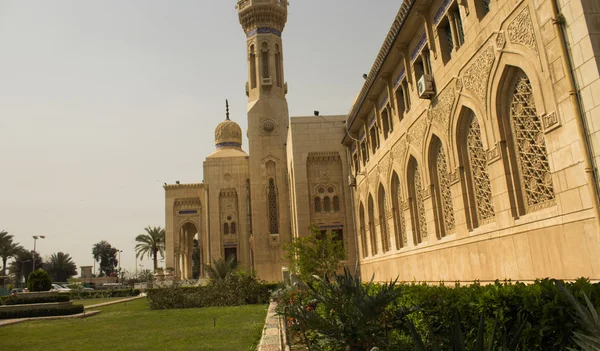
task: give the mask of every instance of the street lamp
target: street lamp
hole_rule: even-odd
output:
[[[34,240],[34,248],[32,256],[32,272],[35,271],[35,261],[36,243],[38,238],[43,239],[47,238],[43,235],[39,235],[41,236],[33,235],[35,236],[32,236]]]

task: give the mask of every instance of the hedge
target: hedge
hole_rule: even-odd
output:
[[[84,305],[75,305],[57,309],[41,308],[32,310],[14,311],[0,311],[0,319],[28,318],[33,317],[62,316],[83,313],[84,309]]]
[[[9,296],[1,300],[0,304],[5,305],[12,305],[29,304],[48,303],[61,302],[65,302],[70,301],[70,297],[64,293],[63,295],[59,295],[45,296],[33,298],[25,298],[17,296]]]
[[[217,306],[235,306],[249,304],[263,304],[269,302],[271,292],[279,285],[275,284],[267,284],[259,281],[255,278],[250,276],[243,277],[231,276],[224,280],[219,280],[211,281],[208,286],[188,287],[179,287],[157,288],[147,290],[147,295],[151,309],[171,309],[194,308]]]
[[[466,286],[452,283],[445,285],[397,284],[393,283],[365,285],[361,283],[359,278],[346,276],[335,276],[331,283],[318,281],[307,287],[298,286],[283,290],[274,295],[280,303],[280,313],[286,315],[292,337],[300,335],[302,340],[311,344],[312,349],[335,349],[340,345],[366,345],[362,349],[369,350],[375,346],[382,350],[416,350],[421,341],[427,350],[453,350],[459,333],[467,345],[474,345],[480,334],[486,340],[491,340],[494,333],[497,347],[506,339],[518,338],[518,350],[561,351],[576,347],[572,335],[581,328],[575,308],[567,293],[561,289],[562,283],[550,279],[538,280],[531,284],[515,283],[508,281],[487,285],[473,284]],[[600,306],[600,284],[582,278],[572,283],[563,283],[567,290],[585,307],[585,295],[598,310]]]
[[[101,290],[87,291],[83,290],[79,291],[72,290],[68,295],[72,300],[83,299],[105,298],[116,297],[132,297],[137,296],[141,293],[139,289],[122,289],[120,290]]]

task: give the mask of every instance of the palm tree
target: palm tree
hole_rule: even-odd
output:
[[[156,271],[157,267],[158,254],[160,253],[161,257],[164,257],[165,247],[165,230],[160,227],[151,227],[149,226],[145,228],[146,233],[138,235],[135,239],[138,243],[135,248],[136,252],[136,257],[141,258],[145,256],[153,259],[154,271]]]
[[[19,244],[12,241],[13,236],[8,234],[6,231],[0,231],[0,256],[2,259],[3,266],[2,271],[2,275],[5,276],[6,274],[6,270],[7,262],[10,257],[14,257],[18,252],[18,251],[23,249]]]
[[[236,271],[237,263],[235,257],[230,257],[228,258],[222,258],[217,261],[213,260],[213,265],[204,265],[205,270],[210,279],[215,280],[224,280]]]
[[[77,268],[70,255],[62,252],[59,252],[51,255],[49,261],[45,263],[45,269],[50,276],[53,281],[58,282],[65,282],[71,277],[77,274]]]

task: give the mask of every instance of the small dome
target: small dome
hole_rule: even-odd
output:
[[[242,131],[239,125],[228,119],[218,125],[215,130],[215,143],[217,148],[226,147],[241,147],[242,143]]]
[[[242,131],[239,125],[229,119],[229,108],[227,100],[226,103],[226,120],[222,122],[216,127],[215,132],[215,143],[217,148],[232,147],[241,148],[242,144]]]

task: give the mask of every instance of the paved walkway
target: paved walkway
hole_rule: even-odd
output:
[[[147,296],[145,294],[141,294],[139,295],[134,297],[121,299],[112,301],[110,301],[98,304],[85,306],[84,309],[97,308],[115,304],[126,302],[142,298]],[[77,305],[77,303],[76,299],[72,302]]]
[[[74,318],[85,318],[93,316],[101,312],[102,311],[85,311],[82,313],[73,315],[61,316],[52,316],[44,317],[26,318],[12,319],[0,320],[0,327],[11,325],[28,321],[51,320],[67,319]]]
[[[283,347],[282,338],[281,321],[280,317],[276,313],[277,302],[271,302],[269,306],[266,319],[262,337],[259,344],[258,351],[277,351],[288,350]]]

